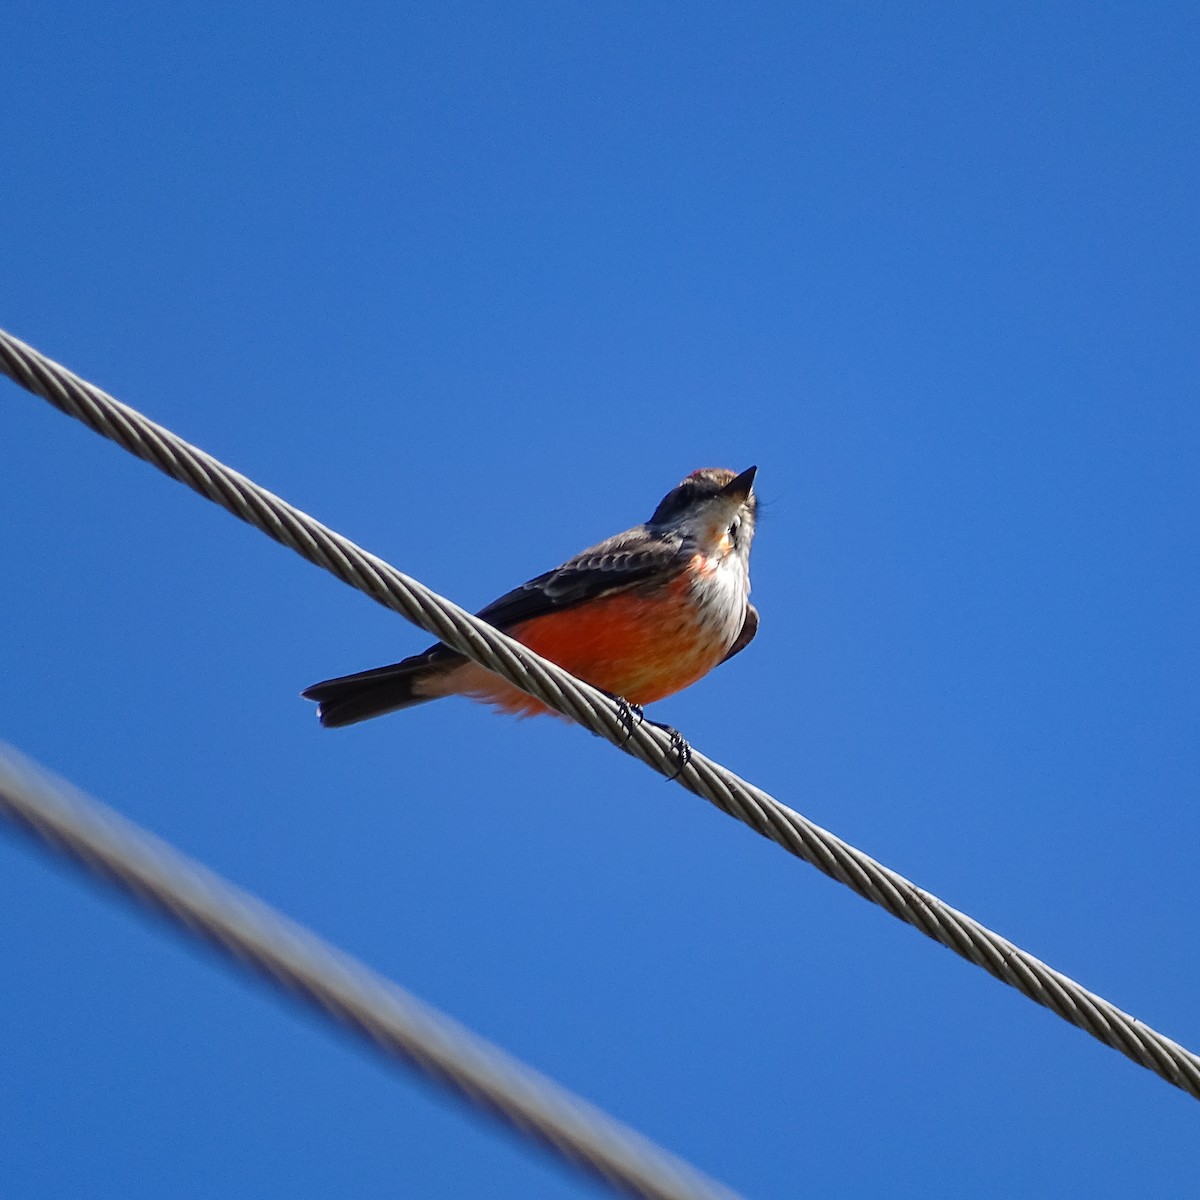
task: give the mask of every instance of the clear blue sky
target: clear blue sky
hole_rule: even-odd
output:
[[[704,751],[1183,1043],[1200,1048],[1198,405],[1197,172],[1200,30],[1194,4],[920,5],[70,5],[19,1],[7,14],[0,324],[454,599],[474,607],[648,512],[693,467],[757,465],[765,510],[752,566],[762,633],[749,652],[657,710]],[[748,1196],[1194,1196],[1198,1105],[579,729],[548,720],[517,723],[451,700],[339,733],[319,730],[302,686],[419,650],[426,636],[10,385],[0,381],[1,736]],[[0,829],[0,1178],[20,1198],[586,1197],[594,1190]]]

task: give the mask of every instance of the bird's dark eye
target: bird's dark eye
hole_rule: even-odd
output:
[[[728,534],[731,539],[736,541],[741,523],[740,517],[734,517],[728,528]]]

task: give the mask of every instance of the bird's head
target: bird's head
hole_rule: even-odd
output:
[[[744,558],[748,556],[754,534],[757,500],[752,488],[757,467],[752,466],[739,474],[724,468],[704,468],[693,472],[664,497],[647,523],[651,529],[676,532],[694,541],[707,552],[719,557],[735,552]]]

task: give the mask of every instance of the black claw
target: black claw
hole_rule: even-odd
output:
[[[610,694],[611,698],[617,706],[619,718],[626,734],[617,745],[623,746],[628,742],[634,731],[645,719],[643,710],[641,706],[628,701],[622,696]]]
[[[677,763],[676,770],[664,779],[669,782],[675,780],[690,762],[692,757],[692,750],[690,745],[679,731],[674,727],[664,723],[654,722],[647,722],[669,734],[672,751],[676,758]]]

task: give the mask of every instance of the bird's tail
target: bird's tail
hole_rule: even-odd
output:
[[[455,661],[426,653],[398,663],[320,682],[302,692],[304,698],[318,702],[318,719],[324,727],[341,727],[424,703],[437,697],[438,691],[425,692],[421,685],[455,665]]]

